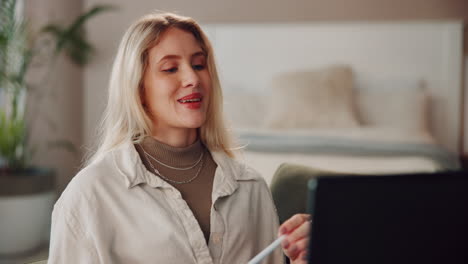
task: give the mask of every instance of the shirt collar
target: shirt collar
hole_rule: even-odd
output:
[[[126,142],[119,147],[112,151],[112,157],[114,165],[124,179],[124,180],[128,189],[135,187],[137,185],[145,183],[154,188],[173,188],[171,185],[147,170],[141,160],[132,142]],[[247,168],[245,164],[231,158],[225,153],[221,151],[210,151],[214,161],[218,166],[215,172],[215,177],[213,185],[213,195],[220,197],[229,195],[235,192],[238,187],[240,181],[258,180],[258,176],[250,172]]]

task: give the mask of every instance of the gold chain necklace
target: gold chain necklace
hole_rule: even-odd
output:
[[[201,160],[201,164],[194,177],[184,181],[176,181],[168,178],[163,175],[158,171],[150,161],[148,156],[146,152],[144,151],[145,158],[146,160],[150,165],[153,170],[154,173],[159,176],[166,181],[176,184],[184,184],[192,182],[194,180],[198,177],[203,166],[203,160]],[[203,155],[203,154],[204,150],[202,153],[202,157]]]
[[[178,170],[188,170],[193,168],[198,165],[203,158],[204,153],[203,149],[199,158],[194,164],[189,166],[189,167],[182,168],[174,167],[164,163],[148,153],[145,150],[141,144],[139,144],[140,147],[146,156],[147,157],[148,157],[155,161],[161,165],[171,169]]]

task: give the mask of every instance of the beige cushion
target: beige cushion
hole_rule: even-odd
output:
[[[265,104],[266,100],[261,96],[257,93],[243,90],[226,90],[224,93],[224,112],[230,127],[237,129],[259,128],[265,114]]]
[[[265,119],[264,127],[276,129],[301,128],[346,128],[359,126],[354,110],[353,91],[353,75],[350,67],[345,66],[336,65],[314,71],[291,72],[275,75],[272,81],[270,99],[267,105],[267,113]]]
[[[418,132],[429,132],[429,116],[428,112],[429,106],[429,95],[425,88],[401,89],[396,88],[391,90],[362,90],[357,93],[358,113],[360,119],[363,125],[377,127],[389,127],[394,129]]]

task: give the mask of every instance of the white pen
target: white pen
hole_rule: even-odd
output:
[[[280,237],[273,242],[267,247],[252,259],[246,264],[257,264],[261,262],[262,260],[276,249],[286,237],[286,235],[281,235]]]
[[[262,260],[276,249],[286,237],[287,235],[283,234],[285,235],[282,235],[257,255],[246,264],[257,264],[261,262]],[[310,224],[312,223],[312,220],[310,220],[306,221]]]

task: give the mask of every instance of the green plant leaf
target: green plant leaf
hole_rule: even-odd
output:
[[[97,15],[98,14],[103,12],[117,9],[115,6],[111,5],[96,5],[88,11],[78,17],[70,26],[67,31],[70,32],[75,32],[83,28],[84,23],[92,17]]]
[[[0,109],[0,156],[4,157],[7,163],[7,166],[11,168],[21,168],[24,166],[25,156],[24,154],[25,150],[26,126],[23,119],[9,119],[4,111]]]
[[[94,49],[90,43],[84,38],[84,34],[80,30],[75,37],[75,35],[71,36],[70,37],[70,41],[71,40],[66,47],[66,52],[70,59],[80,66],[84,66],[85,65],[89,62],[92,55],[94,51]]]
[[[63,28],[54,24],[50,24],[43,28],[42,32],[50,33],[56,40],[56,44],[55,53],[57,54],[64,50],[70,60],[81,67],[89,62],[93,48],[86,40],[84,32],[84,23],[92,17],[103,12],[116,9],[116,7],[109,5],[97,5],[75,19],[70,26]]]

